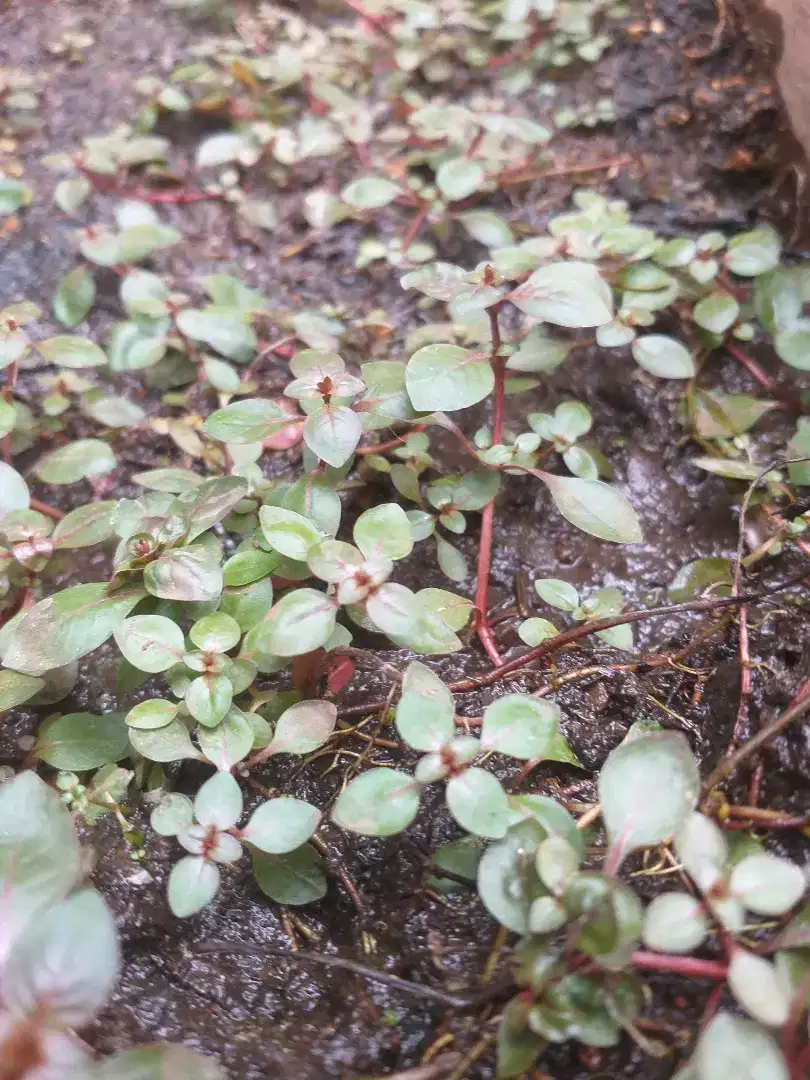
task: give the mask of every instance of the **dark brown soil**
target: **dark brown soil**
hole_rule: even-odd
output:
[[[233,1080],[377,1076],[415,1065],[433,1039],[449,1031],[462,1055],[474,1047],[493,1008],[458,1015],[343,972],[322,973],[301,963],[199,951],[203,942],[222,941],[289,947],[287,916],[260,894],[249,873],[233,874],[211,908],[184,923],[171,918],[165,902],[165,880],[176,850],[148,832],[145,812],[134,817],[147,833],[148,857],[133,864],[113,822],[102,823],[87,836],[98,856],[93,878],[114,909],[123,939],[124,973],[114,998],[85,1037],[102,1052],[160,1038],[184,1041],[218,1056]],[[783,214],[768,194],[780,163],[786,127],[770,82],[731,2],[729,24],[713,52],[691,60],[686,54],[708,51],[717,16],[713,0],[637,2],[604,61],[561,82],[560,102],[615,92],[620,118],[614,127],[562,135],[553,145],[559,169],[630,155],[633,163],[614,176],[559,176],[514,191],[513,217],[535,226],[565,205],[574,186],[587,182],[630,202],[640,221],[662,231],[744,227],[756,212]],[[696,557],[731,554],[736,543],[735,510],[723,482],[691,468],[674,410],[680,392],[613,352],[580,356],[521,403],[538,410],[572,393],[593,409],[595,441],[609,450],[621,483],[639,512],[647,541],[629,550],[593,541],[564,524],[535,484],[511,478],[499,505],[490,603],[508,605],[518,582],[560,573],[575,584],[620,586],[632,606],[661,604],[677,569]],[[38,197],[1,249],[0,297],[49,301],[61,276],[74,264],[73,222],[63,221],[47,200],[54,180],[37,159],[130,118],[139,100],[130,85],[139,74],[171,70],[197,31],[150,0],[17,0],[0,17],[0,64],[45,75],[42,130],[5,152],[7,160],[20,160]],[[336,866],[344,866],[356,883],[364,904],[359,912],[336,876],[324,901],[296,912],[313,934],[312,947],[452,991],[478,990],[498,929],[471,893],[440,900],[423,889],[426,858],[455,832],[435,793],[408,834],[383,841],[326,833]],[[278,232],[245,243],[227,210],[214,203],[167,209],[166,220],[176,216],[187,240],[157,265],[182,280],[216,270],[233,270],[284,310],[329,301],[356,315],[383,306],[394,325],[394,356],[419,316],[389,271],[352,271],[353,225],[291,259],[281,255],[305,230],[285,209],[281,196]],[[707,770],[727,745],[737,708],[739,671],[734,636],[702,649],[689,658],[689,669],[594,675],[559,692],[564,731],[587,771],[596,769],[633,720],[650,719],[684,729]],[[709,991],[701,984],[654,980],[651,1033],[673,1051],[655,1060],[626,1040],[617,1051],[594,1057],[569,1048],[548,1052],[535,1076],[669,1078]],[[781,709],[810,668],[803,613],[786,607],[762,623],[753,609],[752,653],[756,661],[750,728]],[[810,811],[810,732],[796,729],[767,754],[762,805]],[[114,704],[114,655],[104,648],[85,662],[74,697],[59,708],[105,711]],[[639,624],[638,647],[652,653],[682,646],[698,623],[683,616]],[[294,780],[296,793],[324,806],[341,778],[323,757]],[[45,47],[66,27],[88,29],[97,40],[82,63],[73,66],[50,56]],[[575,798],[590,800],[589,772],[545,764],[523,783],[526,791],[587,781]],[[163,463],[174,453],[168,441],[153,438],[128,442],[123,457],[129,471]],[[3,760],[19,760],[18,737],[34,730],[43,717],[21,710],[0,732]],[[561,658],[560,669],[615,662],[621,655],[593,643]],[[764,459],[782,450],[792,427],[782,412],[758,434]],[[475,647],[438,665],[448,679],[486,670],[485,657]],[[752,391],[751,383],[730,361],[713,360],[709,384]],[[341,700],[348,707],[380,696],[385,688],[370,674],[356,678]],[[62,581],[98,579],[104,569],[96,558],[65,569]],[[440,573],[414,561],[399,580],[444,586]],[[460,698],[460,712],[477,716],[491,696],[483,691]],[[546,678],[542,670],[526,670],[510,684],[513,690],[534,689]],[[763,572],[768,580],[797,571],[790,556]],[[492,1077],[492,1056],[486,1053],[465,1075]],[[269,769],[258,780],[284,789],[292,777]],[[786,381],[786,369],[761,356],[767,371]],[[478,540],[474,532],[459,542],[471,558]],[[506,644],[515,642],[514,622],[501,624]],[[67,502],[85,501],[87,492],[64,489]],[[391,752],[375,750],[369,759],[383,764]],[[97,326],[110,318],[102,303]]]

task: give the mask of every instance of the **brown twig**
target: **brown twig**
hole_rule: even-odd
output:
[[[734,597],[720,597],[692,601],[650,609],[630,611],[617,616],[585,623],[558,634],[520,656],[482,675],[461,680],[448,684],[448,689],[455,693],[471,691],[494,684],[531,663],[599,631],[621,625],[639,622],[655,617],[675,614],[709,612],[728,608],[770,597],[803,581],[807,574],[804,570],[801,575],[790,579],[773,588]],[[359,706],[350,706],[339,711],[340,716],[362,715],[379,710],[385,702],[382,698]]]
[[[64,518],[64,513],[60,510],[34,497],[30,497],[29,502],[30,509],[34,510],[45,515],[58,522]]]
[[[560,166],[543,170],[531,170],[517,171],[510,175],[509,170],[504,170],[499,179],[501,184],[511,185],[535,180],[548,179],[578,175],[605,170],[617,169],[632,163],[634,159],[627,153],[604,161],[585,165],[573,166]]]
[[[450,1008],[463,1009],[473,1008],[492,998],[492,991],[468,996],[457,995],[404,979],[391,973],[372,968],[350,959],[338,956],[285,950],[261,944],[224,941],[220,942],[204,942],[193,946],[198,953],[237,953],[286,959],[301,963],[348,971],[370,981],[376,981],[393,989],[422,999],[435,1001]]]

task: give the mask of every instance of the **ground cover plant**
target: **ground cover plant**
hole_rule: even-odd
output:
[[[288,1036],[270,1027],[235,1035],[225,1050],[186,1028],[149,977],[146,1000],[168,1020],[116,1030],[133,950],[171,938],[199,964],[261,959],[260,981],[309,964],[357,980],[383,1044],[351,1060],[368,1075],[536,1077],[623,1068],[638,1076],[799,1078],[810,1068],[806,798],[795,791],[794,737],[810,708],[810,674],[799,645],[789,665],[772,638],[802,639],[810,520],[810,408],[801,375],[810,368],[810,275],[768,219],[659,227],[611,187],[628,155],[573,166],[565,200],[540,215],[520,214],[529,193],[555,175],[557,146],[618,122],[614,98],[561,99],[560,87],[580,84],[636,26],[634,9],[598,1],[356,4],[307,16],[269,4],[246,10],[197,1],[161,7],[157,26],[181,27],[185,44],[172,62],[132,75],[129,106],[101,129],[83,127],[67,148],[40,134],[48,77],[3,73],[0,121],[10,145],[27,153],[0,175],[0,211],[10,246],[38,208],[64,232],[66,257],[50,292],[16,286],[0,310],[0,710],[8,735],[0,803],[4,911],[0,1076],[213,1077],[267,1075]],[[690,470],[687,502],[722,521],[722,538],[674,558],[674,481],[657,495],[630,481],[628,448],[641,424],[661,427],[660,460]],[[295,222],[273,262],[309,258],[302,299],[197,245],[210,229],[234,229],[258,257]],[[380,962],[385,935],[403,903],[441,913],[484,954],[450,958],[447,937],[429,926],[407,964]],[[57,63],[80,65],[105,52],[92,34],[72,26],[48,43]],[[645,407],[619,424],[603,405],[625,385],[643,388]],[[354,920],[350,948],[319,947],[336,904]],[[391,851],[410,868],[370,906]],[[408,1003],[441,1011],[408,1040]],[[730,667],[722,720],[702,702]],[[657,577],[633,581],[633,551],[658,558]],[[628,698],[594,704],[614,679],[638,688]],[[581,727],[582,709],[603,709],[599,738]],[[349,302],[354,280],[369,282],[373,301]],[[319,1075],[343,1066],[325,1050]],[[193,980],[170,991],[206,997]]]

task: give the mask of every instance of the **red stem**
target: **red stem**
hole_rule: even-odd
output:
[[[29,500],[30,509],[37,511],[49,517],[53,520],[58,522],[64,517],[64,513],[58,509],[32,496]]]
[[[402,254],[407,259],[407,252],[428,214],[430,205],[429,203],[425,203],[414,217],[402,239]]]
[[[794,411],[806,412],[807,410],[803,403],[794,395],[780,386],[774,379],[765,372],[757,362],[732,341],[727,341],[724,346],[731,354],[761,387],[765,391],[791,407]]]
[[[385,442],[363,447],[357,447],[355,451],[356,455],[361,455],[380,454],[392,449],[395,449],[404,444],[410,434],[424,431],[429,426],[426,424],[416,424],[409,427],[408,431],[404,434],[393,438]]]
[[[504,662],[498,651],[487,619],[489,578],[491,565],[495,498],[483,509],[478,557],[475,602],[477,614],[477,633],[482,646],[495,667],[501,667]],[[502,443],[505,396],[505,364],[500,356],[501,338],[498,317],[498,304],[488,309],[492,335],[491,359],[495,380],[494,394],[493,445]]]
[[[720,962],[685,956],[654,953],[641,950],[637,950],[632,953],[631,961],[634,966],[643,970],[656,971],[720,980],[726,980],[728,973],[728,968],[726,964]]]

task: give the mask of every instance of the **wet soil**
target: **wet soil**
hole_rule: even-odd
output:
[[[456,833],[436,791],[426,797],[417,823],[406,835],[385,840],[357,839],[326,830],[331,878],[327,898],[307,908],[285,913],[262,896],[248,871],[231,874],[215,902],[199,916],[179,923],[167,911],[164,886],[176,850],[148,830],[146,812],[137,808],[132,821],[147,835],[147,859],[134,864],[112,819],[87,832],[96,859],[93,877],[115,912],[123,942],[124,972],[112,1001],[85,1036],[102,1052],[156,1039],[183,1040],[218,1057],[233,1080],[381,1076],[416,1065],[431,1042],[447,1034],[450,1053],[471,1051],[498,1005],[457,1013],[345,972],[320,972],[300,962],[202,951],[203,942],[226,941],[285,948],[291,945],[361,960],[368,965],[453,992],[480,991],[498,929],[471,892],[438,897],[424,886],[429,854]],[[744,227],[757,212],[783,220],[791,208],[773,197],[788,133],[771,77],[733,4],[728,24],[713,43],[717,14],[713,0],[638,0],[600,64],[561,79],[555,105],[615,92],[620,120],[595,132],[564,132],[554,143],[553,167],[562,170],[627,155],[619,171],[545,178],[513,192],[511,220],[535,227],[565,206],[574,186],[585,183],[630,202],[639,219],[664,232]],[[677,569],[696,557],[732,554],[737,540],[734,500],[723,482],[692,468],[676,415],[679,388],[651,379],[619,352],[583,354],[521,400],[521,411],[546,408],[570,394],[587,403],[595,416],[594,435],[640,515],[646,540],[631,549],[591,541],[565,524],[535,484],[510,477],[498,504],[490,603],[507,609],[522,583],[552,573],[587,588],[618,584],[631,606],[661,604]],[[38,197],[13,234],[0,237],[0,297],[34,299],[48,306],[58,280],[74,264],[73,223],[47,204],[53,180],[38,158],[131,118],[140,100],[131,83],[139,74],[169,72],[201,30],[147,0],[18,0],[0,15],[0,64],[43,77],[42,126],[23,141],[1,143],[5,162],[20,162]],[[227,209],[213,203],[165,210],[164,219],[181,227],[186,241],[155,264],[182,282],[216,270],[236,273],[286,311],[330,301],[353,319],[382,306],[394,326],[392,341],[372,347],[402,357],[404,337],[421,318],[388,270],[351,270],[358,226],[348,224],[294,258],[283,254],[306,230],[280,195],[278,231],[246,239]],[[685,730],[706,771],[728,743],[737,710],[739,671],[733,628],[691,654],[687,668],[596,673],[559,691],[564,732],[585,770],[545,763],[524,782],[523,789],[547,792],[576,784],[575,800],[592,800],[591,775],[634,720],[649,719]],[[617,1050],[594,1055],[569,1047],[548,1052],[536,1077],[671,1077],[709,991],[694,983],[655,979],[650,1031],[670,1049],[662,1058],[649,1057],[627,1039]],[[810,652],[801,603],[751,613],[755,673],[750,730],[780,710],[810,670]],[[764,755],[763,805],[810,811],[810,727],[794,729]],[[256,780],[326,806],[351,758],[322,757],[298,775],[268,767]],[[115,656],[104,647],[83,664],[75,692],[60,708],[102,712],[115,707]],[[181,460],[169,440],[124,435],[118,450],[126,469],[115,494],[130,494],[130,472]],[[639,652],[664,652],[683,646],[701,623],[681,615],[638,624]],[[97,42],[76,65],[52,58],[46,46],[66,28],[88,30]],[[19,761],[19,738],[34,731],[44,715],[20,709],[0,731],[1,760]],[[558,659],[558,671],[620,662],[627,657],[592,642]],[[373,672],[358,674],[339,701],[349,711],[383,695],[388,686]],[[793,429],[791,417],[775,411],[757,436],[763,458],[780,453]],[[713,359],[704,381],[734,391],[757,391],[731,360]],[[475,646],[436,665],[448,681],[487,670],[486,660]],[[398,579],[421,587],[447,584],[437,570],[413,558]],[[61,582],[100,579],[104,554],[62,569]],[[526,669],[507,685],[513,690],[534,690],[548,679],[547,669]],[[475,717],[494,694],[489,690],[458,696],[460,714]],[[752,586],[797,572],[791,555],[754,577]],[[506,655],[516,646],[515,621],[504,620],[497,633]],[[67,506],[90,499],[90,487],[55,489]],[[475,1079],[494,1075],[489,1051],[464,1074]],[[766,349],[757,358],[777,380],[792,381]],[[406,762],[398,751],[374,749],[367,759],[378,764]],[[359,911],[335,871],[344,867],[363,899]],[[115,309],[102,299],[91,325],[101,332]],[[403,663],[406,657],[370,640],[382,659]],[[264,370],[268,388],[284,385],[281,367]],[[458,544],[473,560],[478,535],[472,530]],[[290,468],[295,453],[275,456],[273,469]],[[445,257],[465,259],[464,246],[454,240]],[[143,688],[117,703],[127,708],[149,693]],[[291,913],[303,921],[312,943],[290,923]],[[470,409],[469,431],[484,418]]]

